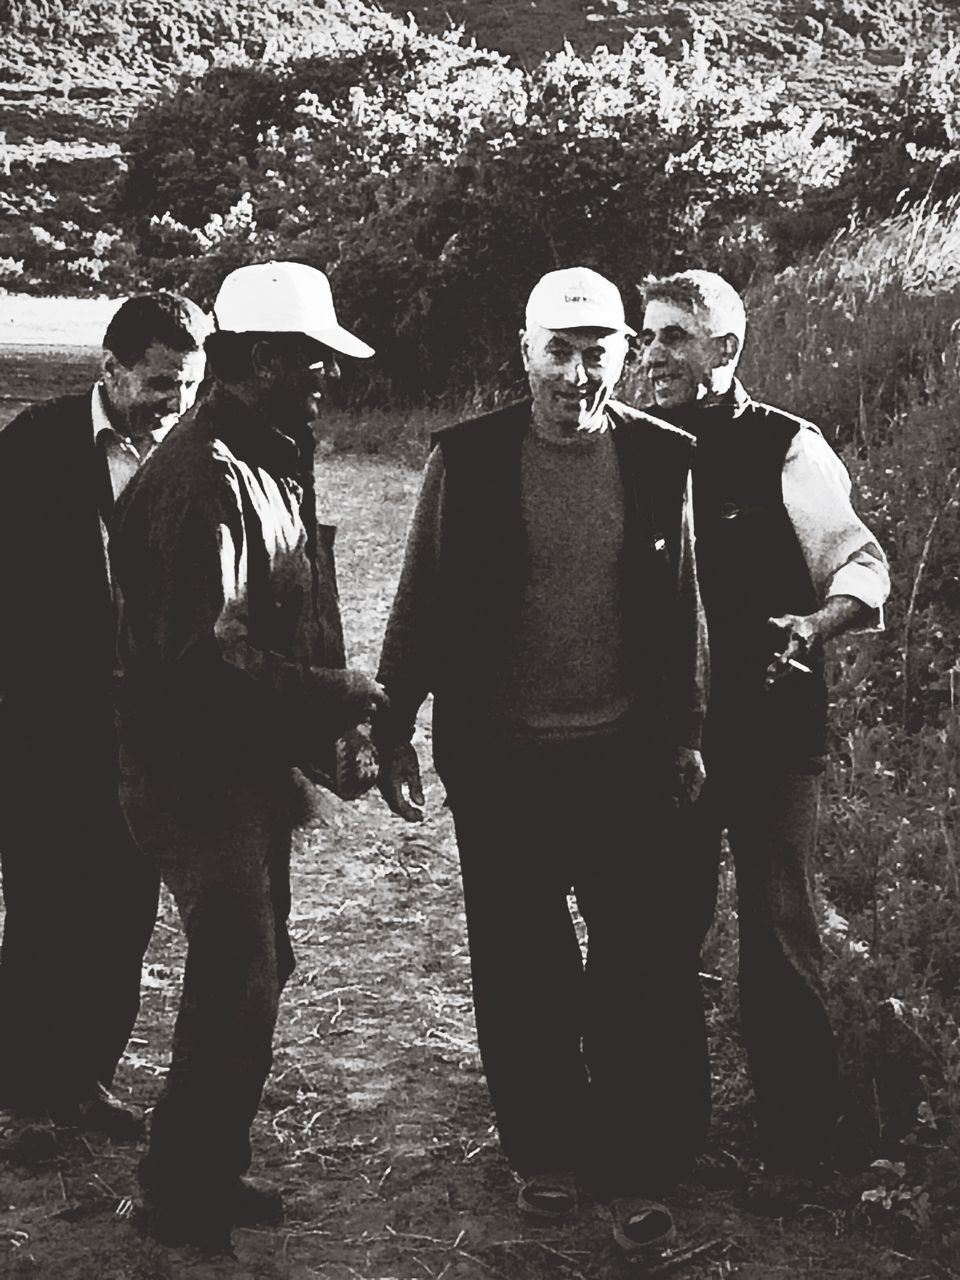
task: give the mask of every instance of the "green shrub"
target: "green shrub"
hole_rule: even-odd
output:
[[[156,224],[165,217],[194,230],[198,260],[189,285],[208,295],[227,260],[276,253],[313,262],[335,272],[338,292],[379,351],[378,377],[404,400],[448,390],[482,400],[509,390],[516,382],[515,337],[526,295],[539,273],[578,260],[626,282],[692,253],[742,279],[757,265],[757,223],[816,187],[836,182],[845,164],[844,146],[787,104],[783,81],[717,65],[717,47],[700,31],[679,59],[667,61],[639,36],[615,54],[601,49],[587,60],[566,49],[528,72],[509,67],[501,57],[406,31],[369,40],[362,57],[316,58],[278,70],[212,71],[142,117],[130,135],[129,171],[115,215],[137,215],[144,251],[154,254]],[[254,222],[233,235],[206,235],[208,220],[248,194]]]

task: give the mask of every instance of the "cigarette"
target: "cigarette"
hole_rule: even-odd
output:
[[[805,664],[793,658],[789,658],[787,661],[787,665],[800,672],[806,674],[813,674],[812,669]]]

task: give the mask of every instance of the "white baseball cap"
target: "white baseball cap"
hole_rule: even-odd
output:
[[[302,333],[343,354],[365,358],[374,355],[374,349],[340,326],[336,314],[329,280],[323,272],[306,264],[273,261],[265,263],[243,266],[230,273],[222,282],[213,309],[219,330],[234,332],[279,332]]]
[[[531,292],[526,306],[526,326],[538,325],[548,329],[563,329],[594,327],[634,335],[636,331],[625,323],[625,314],[620,292],[617,286],[593,270],[585,267],[573,267],[553,271],[543,276]]]

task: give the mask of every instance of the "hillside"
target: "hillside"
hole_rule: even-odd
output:
[[[65,102],[75,104],[81,114],[119,119],[130,105],[166,85],[178,73],[193,72],[210,61],[274,59],[361,44],[365,33],[414,19],[425,32],[441,32],[459,24],[468,38],[528,65],[567,42],[582,53],[604,43],[613,49],[640,30],[665,49],[678,44],[689,34],[691,15],[713,21],[723,30],[730,55],[776,65],[801,93],[818,93],[826,103],[839,99],[852,87],[883,88],[910,48],[924,45],[958,25],[956,0],[731,0],[720,8],[704,0],[672,5],[654,0],[522,0],[510,6],[499,0],[385,0],[379,5],[362,0],[229,0],[217,7],[200,5],[199,0],[139,0],[135,3],[70,4],[65,0],[0,0],[0,86],[5,98],[0,124],[17,132],[23,122],[7,109],[17,98],[37,104],[32,123],[41,126],[47,110],[62,116]]]

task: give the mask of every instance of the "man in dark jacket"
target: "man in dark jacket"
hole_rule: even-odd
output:
[[[167,1081],[151,1120],[149,1149],[140,1167],[143,1228],[164,1244],[191,1244],[212,1252],[229,1252],[232,1226],[280,1221],[279,1193],[243,1178],[251,1159],[250,1130],[272,1060],[272,1041],[281,991],[295,964],[287,930],[291,835],[298,818],[294,777],[333,775],[335,740],[370,716],[383,699],[379,686],[362,672],[346,671],[330,530],[316,525],[312,428],[325,379],[339,373],[335,352],[367,357],[373,351],[339,325],[324,273],[302,264],[275,262],[240,268],[224,279],[214,309],[219,331],[207,339],[211,389],[156,452],[123,495],[111,539],[111,559],[122,601],[120,642],[124,673],[121,715],[125,811],[141,848],[155,860],[176,901],[187,941],[184,982]]]
[[[659,1200],[689,1166],[704,1136],[709,1090],[696,948],[680,857],[673,837],[674,805],[695,795],[701,781],[700,728],[705,702],[705,635],[695,572],[688,487],[693,442],[688,435],[611,400],[626,357],[628,329],[618,289],[593,271],[575,267],[546,275],[531,293],[520,341],[532,399],[438,432],[427,466],[381,657],[379,676],[392,701],[380,726],[381,790],[393,810],[410,821],[422,817],[419,769],[410,741],[418,706],[434,692],[434,756],[452,807],[461,861],[479,1044],[504,1151],[520,1181],[520,1209],[542,1218],[564,1218],[576,1210],[578,1180],[612,1205],[615,1237],[628,1252],[668,1240],[672,1217]],[[590,935],[585,968],[566,896],[572,887]]]
[[[20,1116],[50,1116],[56,1121],[130,1138],[142,1130],[142,1116],[110,1095],[109,1086],[138,1012],[141,960],[152,930],[158,892],[157,876],[136,850],[120,811],[112,694],[116,624],[105,542],[115,498],[153,444],[193,401],[204,369],[203,341],[210,322],[190,300],[162,292],[131,297],[115,313],[104,336],[102,376],[92,390],[32,405],[0,432],[0,843],[5,915],[0,971],[0,1105]]]
[[[742,1025],[753,1080],[766,1172],[752,1200],[756,1206],[778,1209],[809,1190],[830,1161],[838,1109],[837,1057],[821,988],[821,948],[811,882],[820,779],[826,747],[827,695],[823,670],[823,643],[851,628],[877,625],[890,584],[882,551],[851,505],[849,476],[814,424],[752,400],[735,377],[746,325],[743,303],[733,287],[714,273],[692,270],[644,285],[642,364],[656,412],[695,436],[694,493],[698,562],[711,645],[711,699],[703,738],[708,780],[693,817],[692,854],[706,872],[702,932],[708,930],[715,904],[721,833],[726,827],[737,877]]]

